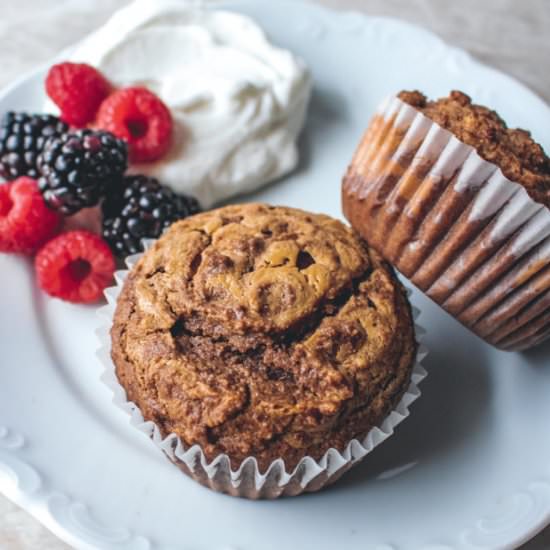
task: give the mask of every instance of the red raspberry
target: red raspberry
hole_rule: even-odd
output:
[[[104,289],[111,283],[115,269],[115,260],[109,247],[100,237],[87,231],[79,230],[65,233],[58,236],[49,242],[40,250],[35,259],[35,265],[39,287],[52,296],[76,303],[90,303],[98,301],[102,296]]]
[[[170,111],[166,106],[155,94],[144,88],[135,87],[118,90],[108,97],[101,105],[97,117],[96,124],[99,129],[106,130],[127,141],[129,145],[130,157],[131,162],[151,162],[160,158],[167,152],[171,144],[172,130],[172,119]]]
[[[46,78],[46,93],[59,108],[61,112],[60,118],[68,124],[78,127],[83,127],[94,119],[100,105],[112,90],[109,83],[100,72],[90,65],[66,62],[52,66]]]
[[[20,177],[12,182],[0,185],[0,252],[15,252],[31,254],[54,234],[60,223],[59,215],[47,207],[38,188],[37,182],[29,177]]]

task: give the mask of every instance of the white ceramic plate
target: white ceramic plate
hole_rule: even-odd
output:
[[[417,292],[412,299],[425,312],[420,320],[428,330],[430,376],[423,386],[424,394],[408,419],[392,438],[332,488],[318,494],[272,502],[251,502],[215,494],[192,482],[169,464],[146,438],[129,426],[128,416],[112,406],[110,392],[99,382],[100,366],[95,357],[95,307],[73,306],[48,298],[36,289],[29,261],[0,254],[0,489],[62,538],[77,547],[119,550],[280,550],[284,549],[439,550],[515,548],[550,522],[550,344],[520,355],[493,351]],[[397,21],[336,13],[295,1],[236,0],[225,4],[252,15],[268,30],[274,41],[304,56],[313,71],[316,87],[303,147],[303,162],[296,174],[252,197],[340,216],[339,182],[361,133],[379,100],[402,88],[418,88],[435,97],[457,88],[498,109],[511,125],[530,127],[537,139],[550,149],[550,109],[519,83],[480,64],[425,31]],[[0,111],[12,109],[39,110],[43,101],[42,70],[13,85],[0,99]]]

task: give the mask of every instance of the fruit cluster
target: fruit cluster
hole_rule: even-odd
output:
[[[200,211],[197,201],[190,197],[177,195],[154,179],[143,175],[124,175],[130,163],[154,162],[165,155],[171,146],[172,122],[170,111],[156,95],[142,87],[116,89],[94,68],[86,64],[62,63],[51,68],[46,79],[46,93],[60,110],[60,116],[8,112],[0,122],[0,176],[8,182],[0,184],[0,252],[35,254],[35,265],[39,286],[51,295],[73,302],[85,303],[97,301],[112,278],[116,265],[115,256],[120,258],[141,251],[143,238],[157,238],[172,222]],[[92,213],[101,225],[101,236],[84,229],[68,230],[85,212]]]

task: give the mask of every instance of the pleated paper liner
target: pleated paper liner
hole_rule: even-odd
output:
[[[344,179],[343,196],[344,213],[350,222],[370,244],[425,293],[474,332],[491,344],[505,350],[522,350],[536,345],[550,337],[550,210],[530,197],[523,186],[507,179],[496,165],[481,158],[475,150],[417,110],[394,96],[385,102],[374,117],[361,142]]]
[[[420,363],[428,352],[421,341],[425,331],[415,324],[419,347],[409,386],[398,405],[379,426],[372,429],[363,438],[351,440],[343,452],[333,449],[328,450],[319,461],[307,456],[289,473],[282,459],[275,460],[264,473],[260,473],[255,457],[248,457],[236,471],[232,469],[227,455],[221,454],[209,463],[200,446],[186,447],[179,437],[174,434],[163,437],[157,425],[150,421],[145,421],[138,407],[127,399],[125,391],[118,381],[110,354],[111,350],[110,331],[116,306],[116,301],[129,270],[116,272],[116,285],[105,292],[108,304],[99,310],[100,326],[97,331],[100,344],[98,356],[104,367],[102,379],[113,392],[113,403],[130,415],[130,423],[153,441],[173,463],[194,480],[216,491],[252,499],[264,498],[269,499],[316,491],[334,482],[381,443],[393,434],[396,427],[409,416],[409,407],[420,395],[418,384],[428,375]],[[142,254],[128,258],[127,264],[130,269]],[[419,310],[412,308],[415,319],[419,316]],[[145,246],[150,247],[153,241],[147,241]]]

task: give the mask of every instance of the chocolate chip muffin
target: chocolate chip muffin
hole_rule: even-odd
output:
[[[376,249],[430,297],[486,341],[503,350],[522,350],[539,344],[550,336],[550,159],[526,130],[510,129],[495,111],[476,104],[465,94],[455,91],[448,97],[430,102],[421,92],[402,92],[385,103],[374,117],[358,148],[343,182],[343,210],[351,225]]]
[[[119,297],[111,333],[112,357],[118,378],[129,399],[138,405],[145,419],[155,422],[163,435],[175,433],[186,446],[199,445],[209,461],[225,452],[235,469],[249,456],[255,457],[262,472],[275,460],[281,458],[290,472],[305,455],[319,459],[332,447],[342,450],[353,438],[364,436],[393,410],[409,385],[417,348],[410,308],[405,291],[386,262],[348,227],[332,218],[289,208],[251,204],[226,207],[191,217],[176,223],[148,250],[130,272]]]

